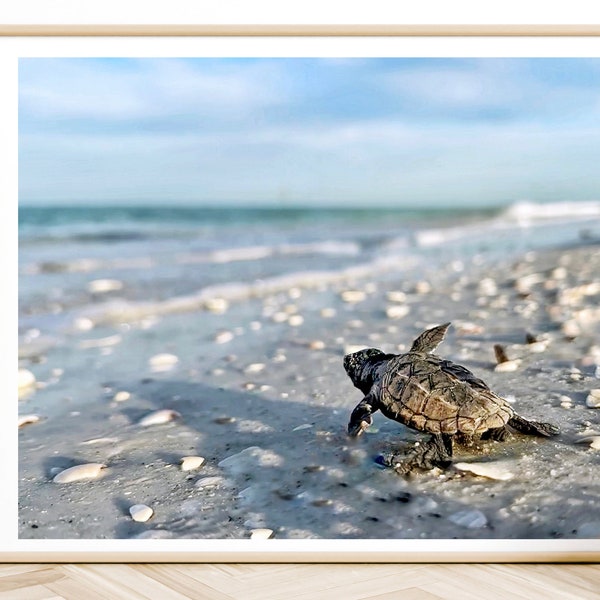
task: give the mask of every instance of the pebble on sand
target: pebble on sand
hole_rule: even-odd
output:
[[[255,374],[260,372],[264,370],[266,366],[264,363],[252,363],[245,367],[244,372],[246,374]]]
[[[182,471],[188,471],[197,469],[201,467],[205,462],[205,458],[198,456],[186,456],[181,458],[180,467]]]
[[[288,323],[290,326],[297,327],[303,324],[304,320],[304,319],[301,315],[295,314],[296,315],[291,315],[288,320]]]
[[[210,476],[199,479],[195,482],[195,487],[200,488],[211,487],[216,486],[221,484],[225,481],[223,477],[217,476]]]
[[[331,318],[335,317],[337,313],[336,309],[328,307],[327,307],[320,310],[320,316],[323,318]]]
[[[129,507],[129,512],[133,520],[137,522],[145,522],[149,520],[153,516],[154,512],[152,508],[146,505],[142,504],[137,504]]]
[[[129,400],[131,396],[130,392],[126,391],[119,391],[113,396],[113,400],[116,402],[123,402]]]
[[[273,530],[266,528],[259,528],[251,530],[250,535],[250,539],[256,539],[263,540],[270,539],[274,534]]]
[[[144,427],[167,423],[177,418],[181,417],[181,414],[171,409],[160,409],[149,414],[142,418],[138,423],[139,426]]]
[[[590,436],[583,436],[576,440],[576,443],[581,444],[589,444],[590,448],[597,450],[600,450],[600,435],[594,435]]]
[[[123,284],[121,281],[114,279],[99,279],[88,282],[87,289],[90,293],[104,293],[121,290],[123,288]]]
[[[518,369],[521,361],[517,359],[513,360],[509,359],[507,355],[503,346],[499,344],[494,344],[494,350],[495,356],[497,363],[494,369],[497,372],[509,372],[514,371]]]
[[[53,482],[62,484],[97,478],[101,474],[101,470],[105,468],[106,464],[96,463],[88,463],[74,466],[60,472],[53,477]]]
[[[207,300],[205,304],[207,311],[217,314],[222,314],[226,312],[229,307],[229,303],[225,298],[212,298]]]
[[[166,353],[161,353],[151,357],[148,362],[152,370],[156,372],[164,371],[172,369],[179,361],[178,357],[172,354]]]

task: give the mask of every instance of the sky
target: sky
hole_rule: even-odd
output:
[[[363,58],[319,59],[202,59],[72,59],[32,58],[19,60],[19,198],[21,204],[133,204],[275,206],[487,207],[521,201],[598,200],[600,174],[600,59],[367,59]]]

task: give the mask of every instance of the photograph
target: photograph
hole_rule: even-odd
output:
[[[38,56],[33,52],[18,59],[18,540],[512,540],[598,540],[600,528],[600,57],[268,56]]]

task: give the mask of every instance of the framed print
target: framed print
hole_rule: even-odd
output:
[[[165,32],[144,28],[106,35],[72,36],[3,36],[2,79],[9,84],[2,115],[4,163],[7,167],[4,246],[11,299],[3,316],[9,357],[18,336],[18,401],[10,385],[3,404],[5,501],[0,548],[1,560],[331,562],[595,561],[600,553],[600,420],[600,210],[599,43],[596,30],[580,29],[579,36],[548,37],[548,31],[505,37],[497,30],[366,30],[316,31],[238,30]],[[4,381],[13,382],[17,365],[7,360]]]

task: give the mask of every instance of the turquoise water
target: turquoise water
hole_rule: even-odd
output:
[[[96,310],[110,300],[125,302],[168,302],[174,299],[234,285],[236,297],[252,297],[256,288],[283,277],[301,287],[317,275],[325,282],[336,279],[340,272],[359,268],[361,276],[378,277],[393,270],[407,278],[419,276],[419,268],[456,261],[489,260],[522,251],[600,239],[600,203],[554,205],[518,205],[502,210],[458,210],[300,209],[144,207],[110,206],[78,207],[21,207],[19,211],[19,264],[20,330],[36,327],[57,329],[92,307]],[[100,294],[90,290],[93,281],[101,279],[118,280],[120,289]]]

